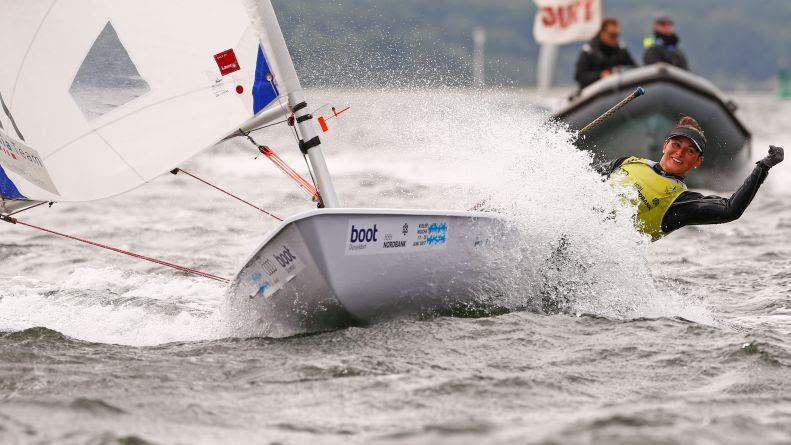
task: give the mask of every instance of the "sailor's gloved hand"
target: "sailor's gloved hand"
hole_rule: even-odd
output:
[[[768,168],[770,168],[778,164],[784,160],[784,151],[782,147],[770,145],[769,152],[767,156],[758,162],[764,165]]]

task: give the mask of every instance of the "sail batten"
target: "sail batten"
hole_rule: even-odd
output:
[[[30,50],[47,18],[54,7],[58,0],[51,0],[43,16],[36,27],[34,32],[25,48],[21,63],[19,63],[19,68],[16,72],[12,86],[10,101],[13,104],[17,89],[17,87],[21,73]],[[32,9],[32,5],[25,5],[28,7]],[[13,15],[8,16],[13,18]]]
[[[144,184],[211,146],[256,117],[257,113],[266,113],[281,94],[288,94],[271,74],[271,60],[244,0],[211,1],[205,0],[115,0],[32,0],[28,1],[0,0],[4,12],[0,20],[0,93],[6,100],[7,109],[0,109],[0,168],[0,196],[3,202],[16,199],[48,201],[85,201],[114,196]]]

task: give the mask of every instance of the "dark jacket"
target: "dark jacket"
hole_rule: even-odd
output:
[[[688,67],[687,60],[684,53],[678,45],[679,39],[675,34],[667,36],[656,33],[653,39],[648,38],[645,43],[646,49],[643,56],[643,61],[645,65],[661,62],[667,63],[686,70]]]
[[[629,52],[623,44],[617,47],[608,46],[602,43],[598,36],[596,36],[583,46],[577,61],[575,79],[579,84],[581,89],[600,79],[602,71],[624,66],[634,67],[635,63]]]

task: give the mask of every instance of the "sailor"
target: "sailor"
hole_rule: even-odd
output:
[[[663,146],[663,155],[659,162],[633,157],[623,157],[599,169],[611,180],[635,188],[638,195],[635,203],[637,207],[636,222],[638,229],[651,237],[654,241],[684,226],[727,223],[738,219],[749,205],[768,174],[769,169],[783,161],[784,153],[781,147],[770,146],[768,155],[758,162],[741,187],[730,198],[707,196],[687,190],[684,179],[688,172],[699,167],[703,163],[706,141],[703,130],[694,118],[684,116],[668,135]]]
[[[687,60],[684,53],[679,47],[679,38],[675,33],[673,21],[668,16],[662,15],[655,19],[653,26],[654,36],[644,39],[644,49],[643,62],[646,65],[662,62],[670,64],[686,70],[688,67]]]
[[[602,78],[606,77],[627,67],[633,67],[635,63],[627,48],[620,41],[620,27],[617,19],[608,16],[602,22],[598,35],[583,46],[577,61],[575,78],[581,89]]]

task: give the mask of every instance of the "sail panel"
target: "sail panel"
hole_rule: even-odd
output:
[[[277,98],[279,94],[276,86],[274,82],[274,75],[264,54],[263,48],[259,47],[256,66],[255,77],[253,88],[253,99],[254,103],[253,108],[255,113],[258,113]]]
[[[0,111],[3,138],[37,152],[54,187],[48,189],[27,172],[13,169],[8,157],[0,153],[0,166],[5,167],[0,179],[0,195],[7,199],[78,201],[103,198],[127,191],[168,171],[228,135],[274,101],[281,91],[265,78],[269,68],[249,12],[241,0],[218,2],[203,0],[115,0],[32,0],[26,1],[0,0],[4,10],[0,23],[0,49],[4,49],[0,73],[0,91],[9,112]],[[22,134],[12,131],[8,114],[12,116]]]

